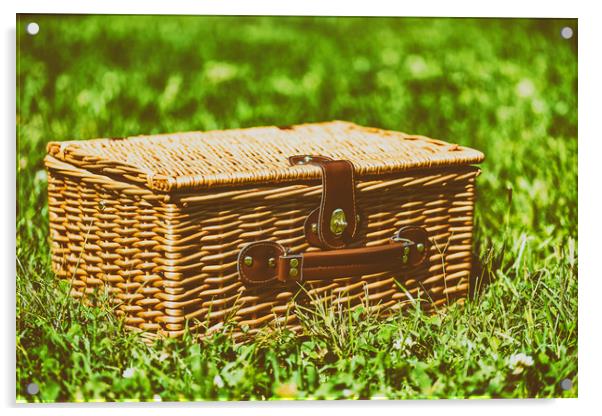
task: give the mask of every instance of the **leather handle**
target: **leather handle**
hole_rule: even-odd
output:
[[[252,286],[270,285],[278,283],[302,282],[308,280],[328,280],[344,277],[357,277],[369,274],[390,271],[406,271],[424,265],[428,259],[429,245],[428,233],[423,227],[409,226],[401,229],[384,245],[367,247],[291,254],[281,245],[275,242],[265,241],[250,243],[241,249],[238,259],[238,269],[240,278],[245,285]]]

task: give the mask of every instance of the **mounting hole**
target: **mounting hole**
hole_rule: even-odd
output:
[[[571,380],[567,378],[563,380],[562,380],[560,384],[561,388],[566,391],[566,390],[570,390],[573,386],[572,380]]]
[[[27,385],[26,389],[28,394],[33,395],[37,394],[39,391],[39,386],[35,383],[31,383]]]
[[[560,33],[562,38],[567,39],[567,40],[572,38],[573,36],[573,30],[572,28],[567,26],[562,28]]]
[[[35,22],[31,22],[27,25],[26,30],[28,34],[33,36],[37,34],[38,34],[39,30],[40,29],[38,24]]]

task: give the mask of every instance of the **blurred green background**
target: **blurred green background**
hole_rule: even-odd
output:
[[[364,397],[537,397],[577,395],[577,20],[548,19],[359,18],[19,15],[17,27],[17,392],[19,400],[152,400],[155,394],[164,400],[293,397],[343,398]],[[327,336],[309,335],[304,342],[288,339],[237,347],[222,338],[202,347],[190,340],[159,347],[142,346],[102,309],[81,308],[68,298],[49,270],[46,181],[43,161],[47,141],[311,122],[332,119],[426,135],[477,148],[487,154],[478,183],[479,197],[476,216],[475,277],[490,283],[464,308],[454,307],[439,323],[416,311],[412,322],[423,323],[412,330],[405,318],[365,329],[362,341],[338,352],[333,363],[323,356],[303,355],[299,348],[333,349]],[[509,358],[523,352],[535,361],[518,376],[513,373]],[[404,352],[391,347],[399,333],[413,332],[414,348]],[[231,377],[229,364],[244,361],[245,374]],[[28,35],[24,27],[33,20],[41,26],[38,35]],[[144,377],[124,377],[124,368],[139,368]],[[33,381],[41,387],[38,395],[27,394],[27,385]],[[569,26],[575,32],[571,40],[561,37],[561,28]],[[392,350],[398,361],[385,361],[379,352]],[[155,362],[155,352],[167,348],[169,358]],[[569,379],[573,388],[562,389],[559,382]]]

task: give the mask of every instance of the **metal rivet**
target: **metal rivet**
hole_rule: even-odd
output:
[[[317,223],[312,223],[311,226],[311,230],[313,233],[317,233],[318,229],[318,227]]]
[[[416,246],[416,250],[417,248],[418,252],[423,252],[425,248],[424,245],[425,244],[419,243]]]
[[[249,256],[246,256],[244,259],[244,264],[247,266],[252,266],[253,262],[253,258]]]
[[[408,257],[409,256],[405,255],[402,257],[402,261],[404,264],[408,262]]]
[[[406,257],[410,252],[410,248],[409,246],[405,246],[403,252]]]
[[[310,155],[306,155],[303,159],[304,164],[305,163],[308,163],[312,161],[313,159]]]
[[[273,267],[272,268],[276,266],[276,262],[275,258],[270,258],[269,257],[268,262],[269,267]]]
[[[299,264],[299,260],[295,258],[292,258],[290,261],[290,266],[293,268],[297,267]]]
[[[289,275],[292,277],[296,277],[298,274],[298,269],[296,268],[291,268],[289,271]]]

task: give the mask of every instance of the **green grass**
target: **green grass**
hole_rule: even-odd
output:
[[[577,41],[562,39],[559,29],[569,24],[577,34],[576,20],[371,19],[299,18],[21,16],[18,23],[17,182],[17,356],[16,393],[18,401],[115,400],[206,400],[302,398],[577,397]],[[244,345],[235,345],[221,332],[200,344],[189,337],[146,346],[133,334],[125,331],[107,307],[88,308],[66,296],[66,285],[58,283],[50,271],[44,157],[47,141],[276,124],[281,125],[341,118],[363,124],[429,135],[477,148],[487,154],[478,183],[474,277],[480,289],[464,306],[454,305],[444,313],[429,315],[417,308],[383,321],[376,316],[340,315],[328,310],[304,313],[305,336],[297,338],[282,330]],[[40,24],[40,33],[32,38],[23,29],[32,19]],[[27,393],[27,384],[38,383],[41,392],[33,396]],[[518,354],[526,354],[523,366],[512,365]],[[561,389],[563,379],[572,380],[572,389]]]

